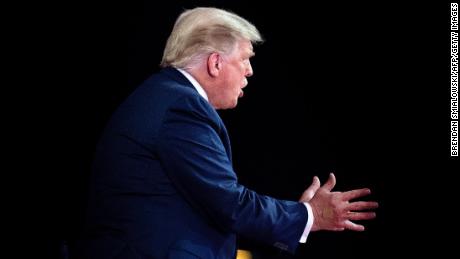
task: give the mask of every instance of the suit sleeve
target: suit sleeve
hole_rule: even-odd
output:
[[[243,236],[271,244],[279,248],[293,253],[298,245],[307,221],[307,211],[304,205],[298,202],[278,200],[252,191],[239,184],[223,142],[219,136],[221,126],[216,112],[203,100],[193,97],[184,97],[177,101],[164,116],[163,124],[158,136],[157,152],[164,169],[175,186],[192,207],[226,231],[234,232]]]

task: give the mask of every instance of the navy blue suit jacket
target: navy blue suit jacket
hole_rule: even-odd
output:
[[[307,222],[307,210],[303,204],[291,201],[284,201],[258,194],[239,184],[233,170],[229,138],[225,126],[216,111],[205,99],[201,97],[191,83],[175,68],[166,68],[149,78],[124,101],[114,114],[104,132],[98,145],[93,169],[87,225],[86,257],[93,258],[234,258],[236,253],[236,234],[274,245],[281,249],[294,252]]]

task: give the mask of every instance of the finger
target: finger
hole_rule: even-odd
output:
[[[370,189],[366,188],[362,188],[364,189],[357,189],[345,192],[342,193],[342,200],[346,201],[354,199],[368,195],[371,193]]]
[[[346,222],[345,220],[344,227],[347,229],[355,231],[364,231],[365,229],[366,228],[362,225],[356,224],[352,222],[349,220],[347,220]]]
[[[303,193],[300,199],[300,201],[305,202],[307,202],[311,200],[315,194],[316,192],[320,187],[320,182],[318,177],[316,175],[313,179],[312,183]]]
[[[377,202],[365,201],[357,201],[359,202],[355,202],[349,203],[346,207],[346,209],[352,211],[356,211],[372,209],[378,208],[378,204]]]
[[[318,177],[314,175],[312,183],[303,193],[301,197],[300,201],[309,201],[312,199],[316,192],[320,187],[320,181]]]
[[[351,220],[368,220],[372,219],[376,217],[376,213],[374,212],[349,212],[348,215],[348,219]]]
[[[326,190],[331,191],[334,187],[336,183],[336,179],[334,174],[330,172],[328,180],[323,186]]]
[[[333,228],[329,230],[334,231],[343,231],[346,229],[342,227],[341,228],[337,227],[338,228]]]
[[[312,183],[308,189],[306,190],[311,189],[315,192],[320,188],[320,181],[318,177],[316,176],[314,176],[313,179]]]

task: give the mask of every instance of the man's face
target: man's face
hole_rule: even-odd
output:
[[[250,62],[250,58],[254,55],[253,48],[251,42],[247,40],[238,41],[234,50],[230,54],[223,57],[222,62],[222,71],[219,75],[220,78],[218,86],[216,89],[214,101],[214,107],[217,109],[227,109],[236,107],[239,98],[243,96],[243,89],[248,84],[247,77],[251,76],[253,72]]]

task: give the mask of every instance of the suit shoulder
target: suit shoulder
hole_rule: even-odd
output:
[[[179,99],[186,99],[195,100],[199,102],[201,97],[197,91],[193,87],[189,82],[178,79],[180,78],[175,78],[163,73],[157,73],[152,76],[143,83],[136,91],[140,92],[143,95],[150,92],[155,99],[155,101],[163,103],[164,102],[174,103]]]

